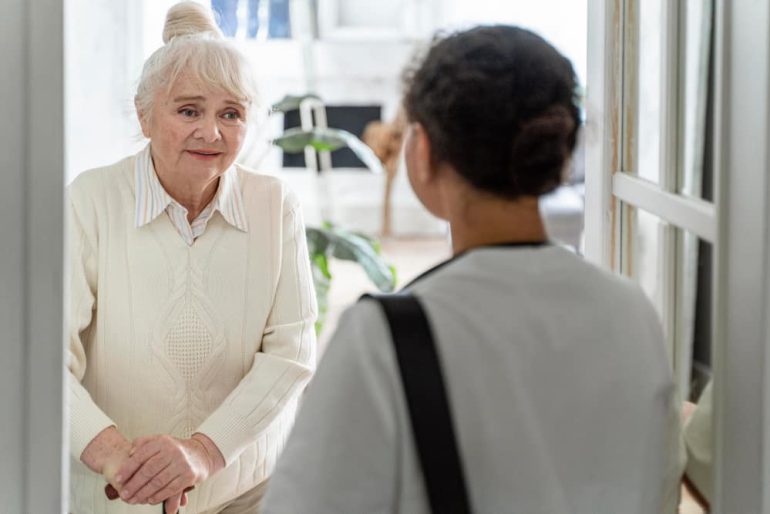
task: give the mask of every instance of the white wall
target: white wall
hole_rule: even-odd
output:
[[[65,58],[66,62],[66,127],[67,149],[66,165],[68,182],[78,174],[87,169],[111,163],[134,151],[140,146],[139,131],[133,111],[133,94],[143,60],[140,41],[141,25],[139,3],[131,0],[69,0],[66,4]]]

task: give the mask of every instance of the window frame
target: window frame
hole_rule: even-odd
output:
[[[668,281],[663,323],[668,335],[674,366],[687,357],[677,341],[682,329],[676,325],[677,283],[682,273],[678,257],[682,228],[711,243],[714,253],[712,317],[714,368],[714,499],[711,511],[770,513],[770,488],[763,487],[770,479],[770,278],[770,182],[768,175],[770,123],[770,4],[743,1],[715,0],[714,51],[714,203],[684,196],[676,192],[678,158],[676,136],[680,127],[679,94],[676,75],[681,68],[677,40],[681,2],[664,2],[663,76],[660,89],[663,116],[661,122],[661,173],[658,185],[632,175],[634,159],[629,159],[632,137],[624,123],[634,112],[635,50],[639,0],[589,0],[587,113],[588,141],[587,155],[585,255],[589,260],[622,274],[633,275],[633,263],[624,258],[633,244],[633,227],[628,215],[629,205],[644,209],[669,224],[663,239],[664,280]],[[680,385],[683,374],[677,369]]]

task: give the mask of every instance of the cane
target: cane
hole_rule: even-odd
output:
[[[110,484],[105,485],[105,494],[109,500],[114,500],[118,498],[119,494],[115,488]],[[193,490],[195,486],[190,486],[186,488],[182,492],[187,493]],[[165,507],[165,500],[161,506],[162,510],[162,514],[166,514]]]

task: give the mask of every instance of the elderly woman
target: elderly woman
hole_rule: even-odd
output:
[[[571,514],[675,512],[680,472],[678,465],[678,407],[658,317],[638,285],[595,267],[548,240],[538,208],[538,197],[558,187],[573,151],[580,122],[572,64],[540,36],[513,26],[479,27],[438,40],[409,83],[404,103],[409,123],[405,144],[406,170],[415,194],[430,212],[450,222],[454,258],[420,277],[396,297],[361,301],[343,316],[310,388],[266,496],[265,511],[271,514],[402,513],[482,513]],[[421,324],[417,313],[421,305],[430,324]]]
[[[316,313],[303,225],[297,200],[280,182],[233,164],[244,140],[256,97],[251,71],[243,56],[222,39],[208,9],[188,1],[170,9],[164,31],[165,44],[146,61],[135,99],[138,118],[149,143],[142,151],[115,164],[81,174],[70,187],[70,290],[69,389],[73,467],[71,477],[71,513],[157,513],[161,502],[169,514],[186,502],[188,513],[254,512],[292,424],[299,396],[315,367],[314,321]],[[111,502],[104,493],[107,489],[121,498]]]

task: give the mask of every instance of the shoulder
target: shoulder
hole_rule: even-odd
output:
[[[628,277],[598,266],[588,261],[584,258],[574,254],[567,250],[560,248],[554,259],[564,272],[573,277],[576,282],[585,284],[586,287],[596,290],[600,294],[618,298],[627,298],[636,301],[647,300],[639,284]]]
[[[659,318],[650,300],[639,283],[628,277],[600,267],[579,257],[575,256],[575,271],[574,276],[583,284],[586,289],[591,291],[596,299],[602,299],[609,305],[619,308],[628,308],[628,314],[643,313],[645,319],[654,321],[654,323],[659,324]]]
[[[74,208],[82,208],[88,205],[95,207],[100,204],[108,205],[115,197],[132,193],[131,189],[133,181],[130,174],[133,169],[134,156],[130,156],[110,165],[87,170],[79,174],[67,188],[67,194]]]
[[[639,283],[628,277],[598,266],[564,248],[554,248],[545,257],[550,260],[544,264],[552,276],[549,281],[556,294],[560,294],[558,290],[572,290],[571,298],[578,300],[582,298],[588,305],[593,305],[601,309],[611,309],[615,316],[623,317],[626,313],[629,317],[639,318],[659,325],[659,319],[651,302]]]
[[[559,305],[566,310],[572,309],[571,305],[578,305],[582,308],[619,313],[622,318],[627,311],[629,316],[637,316],[642,311],[641,319],[658,321],[654,308],[639,285],[630,279],[599,267],[568,250],[557,246],[515,249],[501,248],[490,248],[478,250],[440,265],[407,287],[430,302],[446,303],[448,298],[456,298],[458,302],[467,301],[468,295],[478,294],[479,301],[489,301],[490,294],[507,295],[508,301],[514,297],[523,302],[546,304],[549,309]]]
[[[112,164],[87,170],[79,174],[72,182],[69,187],[71,191],[92,190],[107,186],[114,182],[114,180],[133,170],[133,164],[136,156],[129,156],[118,161]]]
[[[391,366],[393,361],[389,330],[383,310],[377,301],[370,299],[362,299],[346,309],[342,314],[334,334],[331,339],[325,357],[329,361],[366,362],[370,363],[377,362],[387,368]]]
[[[260,173],[250,168],[236,163],[236,168],[244,198],[246,204],[254,202],[264,205],[264,199],[269,200],[270,204],[279,206],[284,211],[293,211],[299,208],[299,201],[296,195],[283,181],[276,177],[271,175]]]
[[[322,353],[317,372],[309,387],[308,398],[313,397],[331,395],[328,401],[336,404],[345,396],[344,404],[355,403],[354,398],[364,396],[377,399],[378,407],[391,404],[399,392],[398,366],[386,319],[378,302],[367,299],[356,302],[344,311],[326,349]],[[385,418],[392,418],[392,412],[388,412]],[[349,408],[344,405],[337,404],[340,409]]]
[[[385,335],[386,321],[384,313],[378,301],[370,298],[364,298],[353,304],[344,311],[340,319],[339,326],[339,330],[357,334],[374,332],[379,335]]]
[[[600,320],[605,326],[618,332],[625,332],[627,343],[637,350],[644,348],[652,351],[656,359],[668,370],[668,363],[665,349],[663,329],[660,317],[648,295],[637,281],[625,276],[600,267],[581,257],[565,252],[560,267],[563,271],[558,280],[564,283],[564,297],[576,304],[572,311],[592,312],[595,320]],[[572,289],[572,293],[567,293],[567,289]],[[645,346],[642,342],[651,343]],[[593,325],[597,330],[599,325]]]

